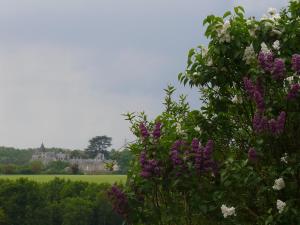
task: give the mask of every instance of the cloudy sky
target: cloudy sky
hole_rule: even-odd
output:
[[[39,146],[42,140],[47,147],[61,147],[73,149],[84,149],[91,137],[98,135],[107,135],[113,137],[113,147],[118,148],[123,144],[125,138],[131,140],[128,124],[121,115],[123,112],[144,111],[152,118],[162,111],[163,89],[169,84],[174,84],[178,89],[178,93],[188,93],[192,108],[200,107],[197,90],[184,89],[177,81],[177,74],[185,69],[187,50],[200,44],[207,44],[203,32],[202,20],[209,14],[222,15],[225,11],[230,10],[236,5],[244,5],[248,15],[255,15],[260,18],[269,7],[281,8],[286,5],[287,0],[153,0],[4,0],[0,0],[0,145],[25,148]]]

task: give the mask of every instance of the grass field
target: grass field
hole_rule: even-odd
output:
[[[76,181],[83,181],[93,183],[112,183],[118,182],[116,183],[123,182],[123,184],[126,180],[126,175],[0,175],[0,179],[10,179],[15,180],[21,178],[27,178],[34,181],[41,182],[47,182],[52,180],[56,177],[67,180]]]

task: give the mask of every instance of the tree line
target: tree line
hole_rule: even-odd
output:
[[[76,225],[115,225],[122,224],[122,219],[114,213],[111,206],[107,200],[107,190],[110,184],[99,184],[83,182],[66,181],[61,179],[56,178],[48,183],[39,183],[25,179],[20,179],[15,181],[9,180],[0,180],[0,225]]]
[[[79,169],[76,166],[64,161],[54,161],[44,166],[40,161],[31,161],[32,156],[37,149],[20,149],[9,147],[0,147],[0,174],[76,174],[80,173]],[[103,136],[96,136],[89,140],[89,144],[85,150],[73,150],[58,148],[45,148],[45,151],[50,152],[60,152],[65,153],[70,155],[70,158],[94,158],[98,153],[102,153],[106,159],[112,160],[118,164],[119,168],[118,173],[125,174],[127,172],[130,162],[133,157],[131,153],[126,149],[120,151],[114,150],[116,149],[108,150],[111,145],[112,137]]]

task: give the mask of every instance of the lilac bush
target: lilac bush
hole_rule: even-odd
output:
[[[180,96],[179,100],[175,102],[173,95],[175,89],[171,86],[166,89],[165,110],[151,122],[145,114],[127,114],[127,119],[130,123],[132,132],[136,135],[136,141],[128,147],[136,157],[128,174],[127,184],[122,191],[114,191],[113,203],[129,224],[188,225],[242,224],[246,225],[277,224],[287,225],[300,223],[300,157],[299,153],[300,139],[300,32],[300,3],[296,0],[290,2],[288,7],[278,13],[276,9],[270,8],[267,15],[259,20],[252,18],[245,18],[243,7],[234,7],[234,14],[228,11],[221,17],[210,15],[203,21],[207,28],[205,35],[209,40],[209,44],[189,51],[186,70],[178,76],[179,81],[185,85],[194,86],[200,89],[203,103],[199,109],[192,111],[184,96]]]

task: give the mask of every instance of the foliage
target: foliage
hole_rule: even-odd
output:
[[[107,150],[107,148],[111,146],[111,142],[112,138],[111,137],[103,136],[95,136],[97,137],[93,137],[90,141],[89,139],[89,145],[86,149],[85,151],[87,155],[91,158],[93,158],[99,153],[103,153],[105,157],[106,158],[107,158],[109,154]]]
[[[78,174],[80,172],[79,165],[75,163],[76,164],[72,164],[70,168],[71,168],[71,173],[74,174]]]
[[[27,164],[30,160],[33,152],[32,150],[28,150],[18,149],[6,147],[0,147],[0,164],[8,164],[23,165]]]
[[[48,163],[45,167],[43,173],[50,174],[65,174],[69,172],[67,170],[66,172],[66,167],[67,169],[70,165],[70,163],[62,161],[55,161]]]
[[[24,179],[20,179],[16,181],[0,180],[0,224],[7,225],[66,225],[70,224],[85,225],[122,225],[122,219],[117,215],[113,211],[107,200],[106,192],[109,186],[106,184],[91,184],[84,182],[77,182],[65,181],[60,179],[56,179],[50,182],[41,184]]]
[[[126,220],[128,224],[168,224],[172,225],[227,224],[300,224],[300,130],[298,125],[300,121],[300,20],[300,1],[291,1],[288,7],[278,14],[275,9],[270,9],[267,16],[259,20],[244,17],[244,10],[241,6],[234,8],[234,13],[227,12],[221,17],[210,15],[203,22],[207,27],[205,35],[210,39],[207,49],[203,46],[189,51],[186,71],[177,77],[185,85],[195,86],[201,90],[203,104],[200,110],[191,110],[184,96],[180,97],[179,102],[174,101],[172,97],[175,89],[171,86],[166,89],[165,111],[153,121],[149,121],[144,113],[139,114],[127,113],[127,119],[132,124],[131,129],[138,139],[128,148],[136,158],[128,173],[127,186],[123,188],[114,185],[109,193],[115,208]]]
[[[100,184],[105,183],[113,184],[114,183],[125,183],[126,181],[126,176],[124,175],[7,175],[3,176],[0,176],[0,182],[2,179],[17,180],[23,178],[40,183],[50,182],[56,178],[65,179],[65,180],[74,181],[78,181],[92,183]]]
[[[112,150],[110,153],[110,156],[109,156],[111,160],[115,160],[116,161],[118,166],[119,166],[119,170],[118,173],[125,174],[128,172],[128,168],[129,168],[131,162],[134,158],[133,154],[128,150],[130,149],[125,149],[121,151]]]

